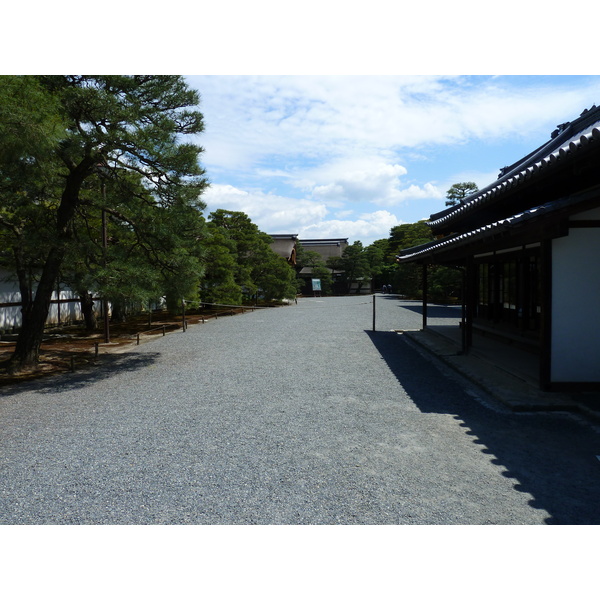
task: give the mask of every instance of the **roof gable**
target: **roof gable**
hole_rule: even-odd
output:
[[[472,221],[477,219],[476,213],[497,204],[525,184],[549,176],[581,154],[591,144],[595,146],[600,145],[600,108],[594,107],[585,111],[574,121],[562,124],[552,133],[549,141],[512,165],[501,169],[499,178],[491,184],[469,196],[459,205],[431,215],[427,224],[436,233],[440,233],[461,230],[461,220]],[[532,207],[537,203],[533,200],[531,206],[521,206],[525,209]]]

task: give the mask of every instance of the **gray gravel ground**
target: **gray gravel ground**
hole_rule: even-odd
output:
[[[503,524],[598,523],[600,435],[591,424],[560,414],[511,414],[422,354],[392,329],[420,328],[421,318],[413,302],[377,297],[377,332],[372,331],[372,296],[300,299],[296,305],[219,319],[150,341],[91,370],[0,390],[0,524]],[[451,310],[431,315],[431,324],[459,316]]]

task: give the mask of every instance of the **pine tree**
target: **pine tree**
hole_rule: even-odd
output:
[[[50,122],[59,124],[41,153],[41,159],[36,159],[35,143],[22,146],[21,162],[27,169],[40,166],[41,172],[51,184],[44,189],[50,198],[27,196],[24,208],[41,207],[46,211],[48,235],[41,249],[39,279],[31,302],[24,304],[22,326],[10,364],[11,371],[36,363],[53,290],[62,270],[68,271],[67,259],[73,256],[83,237],[81,227],[87,227],[105,208],[125,228],[137,235],[143,230],[139,219],[134,227],[132,216],[107,204],[99,191],[103,182],[114,189],[120,186],[132,193],[130,201],[123,197],[123,207],[144,206],[147,218],[144,223],[159,238],[151,215],[156,216],[159,224],[164,213],[180,206],[184,210],[197,210],[204,205],[197,200],[207,182],[197,160],[203,148],[183,141],[184,137],[203,132],[203,118],[197,107],[200,96],[178,76],[40,76],[28,81],[51,116]],[[21,121],[13,124],[14,134],[9,141],[22,135],[29,140],[37,132],[35,110],[21,114]],[[8,143],[0,138],[1,176],[5,179],[5,172],[15,168],[15,160],[5,158],[12,153]],[[15,105],[17,96],[15,90],[3,90],[0,101],[7,106]],[[133,173],[137,176],[138,193],[131,184]],[[175,267],[162,264],[166,274]],[[151,243],[142,247],[152,254]],[[143,182],[143,191],[139,191],[139,183]]]
[[[446,194],[447,201],[445,202],[446,206],[454,206],[461,203],[466,197],[478,191],[478,186],[473,182],[454,183]]]

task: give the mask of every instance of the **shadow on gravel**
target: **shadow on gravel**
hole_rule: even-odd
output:
[[[596,457],[600,452],[600,434],[585,422],[558,414],[539,413],[525,414],[485,406],[467,394],[457,381],[448,377],[395,332],[379,332],[365,331],[409,397],[423,413],[451,414],[493,464],[504,467],[503,476],[514,479],[514,489],[531,495],[530,505],[548,512],[552,516],[545,521],[549,524],[591,525],[600,523],[600,463]]]
[[[428,318],[445,318],[460,319],[462,312],[462,306],[446,305],[428,305],[427,310],[427,314]],[[402,302],[400,305],[401,307],[412,311],[422,315],[423,312],[422,303],[410,303]]]
[[[1,395],[6,397],[29,392],[44,394],[49,393],[58,393],[81,389],[99,381],[108,379],[120,373],[135,371],[151,366],[157,359],[160,353],[137,353],[130,352],[122,354],[108,354],[99,356],[94,365],[75,372],[59,374],[26,382],[10,385],[1,389]]]

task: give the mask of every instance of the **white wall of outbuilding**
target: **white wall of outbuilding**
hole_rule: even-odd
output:
[[[600,229],[596,227],[571,227],[567,236],[554,239],[552,245],[551,382],[600,382],[600,334],[599,319],[600,297],[600,268],[596,260],[600,253]],[[600,208],[573,216],[572,221],[582,220],[600,221]]]
[[[21,296],[16,278],[8,272],[0,269],[0,333],[12,333],[19,329],[22,323],[22,317],[20,304]],[[55,325],[69,323],[83,319],[78,298],[72,290],[62,288],[53,293],[51,305],[46,325]],[[14,304],[14,306],[1,306],[5,304]]]

